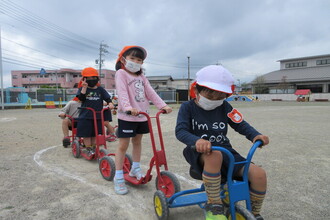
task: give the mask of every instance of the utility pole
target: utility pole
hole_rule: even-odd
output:
[[[189,55],[187,56],[188,60],[188,80],[187,84],[188,88],[188,100],[190,100],[190,56]]]
[[[99,75],[101,76],[102,65],[103,65],[104,60],[101,58],[106,55],[105,54],[109,53],[107,49],[109,46],[106,44],[102,43],[103,41],[100,43],[99,54],[99,59],[97,59],[96,58],[95,63],[99,65]]]

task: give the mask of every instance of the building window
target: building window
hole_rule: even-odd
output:
[[[318,60],[316,61],[316,65],[323,65],[330,64],[330,59],[324,59],[322,60]]]
[[[73,78],[77,78],[79,76],[75,74],[74,73]]]
[[[307,66],[307,61],[303,61],[301,62],[287,63],[285,65],[286,68],[290,68],[303,67]]]
[[[13,75],[12,78],[13,79],[17,79],[17,75]]]
[[[104,78],[104,74],[100,74],[100,78]]]

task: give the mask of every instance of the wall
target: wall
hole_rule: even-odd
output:
[[[265,101],[270,101],[273,99],[281,99],[284,101],[296,101],[297,97],[296,95],[292,94],[253,94],[252,96],[254,97],[258,96],[258,100]],[[328,99],[330,102],[330,93],[315,93],[310,95],[310,101],[314,101],[316,99]]]

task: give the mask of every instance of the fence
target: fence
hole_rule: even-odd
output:
[[[41,89],[31,88],[33,89],[18,87],[12,87],[4,89],[4,105],[10,105],[14,106],[16,105],[21,106],[19,105],[24,105],[30,101],[33,105],[39,104],[44,105],[47,100],[47,97],[52,96],[55,103],[64,102],[64,103],[71,100],[75,97],[78,90],[77,88],[69,89],[49,89],[39,88]],[[178,94],[175,90],[173,91],[157,91],[157,94],[166,102],[171,103],[179,101]],[[117,95],[116,90],[106,90],[112,95]],[[1,99],[1,93],[0,95],[0,101]]]

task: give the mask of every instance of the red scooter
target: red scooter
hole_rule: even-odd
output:
[[[132,184],[137,185],[145,184],[151,181],[152,177],[151,171],[155,165],[157,175],[156,180],[156,189],[160,190],[164,193],[166,197],[171,197],[175,193],[180,191],[180,185],[179,181],[175,175],[168,171],[168,166],[167,164],[165,150],[161,128],[159,116],[161,114],[165,114],[166,110],[162,110],[157,113],[155,117],[150,117],[147,113],[143,112],[139,112],[139,114],[144,115],[147,119],[150,133],[152,152],[153,150],[153,156],[150,161],[148,170],[145,176],[139,180],[134,177],[128,176],[131,168],[132,160],[130,155],[126,154],[123,167],[124,179]],[[109,181],[112,181],[115,175],[115,165],[110,161],[113,161],[110,156],[115,156],[115,154],[109,154],[106,156],[101,158],[99,164],[99,169],[103,178]],[[156,119],[157,126],[159,137],[160,149],[157,149],[151,121],[152,118]],[[160,166],[164,166],[165,171],[160,171]]]
[[[93,115],[94,126],[96,137],[95,135],[96,141],[96,145],[95,152],[88,151],[88,150],[83,143],[83,138],[80,138],[73,136],[73,134],[76,134],[76,129],[72,131],[72,144],[71,144],[73,156],[78,159],[81,155],[82,156],[88,160],[94,160],[99,159],[107,155],[108,153],[106,149],[107,149],[106,142],[106,138],[104,126],[104,111],[110,109],[108,108],[104,108],[100,111],[98,112],[93,109],[94,108],[86,107],[79,107],[79,109],[86,109],[90,111],[92,111]],[[96,114],[100,114],[101,116],[101,121],[102,131],[99,135],[98,131],[97,120]],[[101,149],[100,148],[101,146],[105,147]]]

